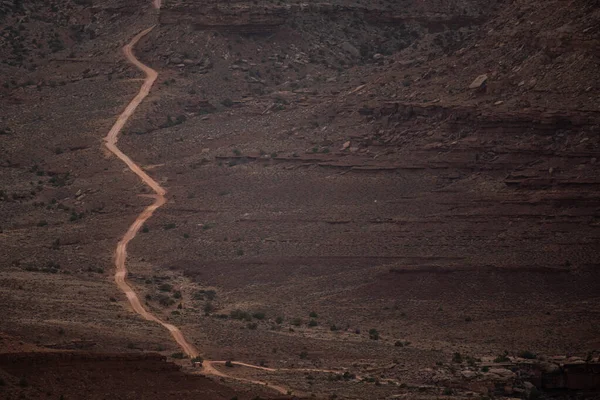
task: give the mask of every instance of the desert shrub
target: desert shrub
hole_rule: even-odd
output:
[[[176,352],[171,355],[172,358],[177,359],[183,359],[188,358],[186,357],[188,356],[181,352]]]
[[[291,325],[296,326],[301,326],[303,322],[304,321],[300,318],[295,318],[290,321]]]
[[[338,327],[334,324],[330,326],[330,330],[333,331],[337,331],[338,329]]]
[[[173,297],[177,299],[181,299],[182,297],[182,295],[181,291],[178,290],[173,293]]]
[[[351,380],[356,378],[356,375],[347,371],[342,375],[342,378],[345,380]]]
[[[402,341],[398,341],[400,340],[396,341],[394,345],[397,347],[402,347],[404,346]]]
[[[236,309],[230,312],[230,318],[238,320],[242,320],[251,321],[252,317],[248,312],[242,310]]]
[[[369,338],[372,340],[379,340],[379,332],[375,329],[373,328],[369,330]]]
[[[452,361],[452,362],[457,363],[462,363],[463,361],[462,355],[460,353],[456,352],[453,354]]]
[[[173,305],[175,302],[172,298],[164,294],[159,294],[158,296],[157,294],[157,299],[160,305],[166,307]]]
[[[227,360],[225,363],[225,366],[231,368],[235,367],[234,366],[231,360]]]
[[[537,357],[538,356],[534,353],[526,350],[524,351],[519,352],[518,356],[522,358],[529,359],[536,359]]]
[[[214,306],[211,302],[207,302],[204,306],[203,310],[205,313],[207,315],[215,311],[215,307]]]
[[[302,351],[299,356],[301,360],[302,359],[307,359],[308,357],[308,353],[306,351]]]
[[[145,224],[142,228],[142,233],[148,233],[149,231],[149,227],[146,225]]]
[[[309,327],[314,327],[318,325],[318,322],[316,320],[312,319],[311,319],[308,324]]]
[[[221,104],[226,107],[230,107],[233,106],[234,103],[233,102],[230,98],[226,98],[221,101]]]
[[[164,227],[165,230],[168,230],[176,228],[176,224],[174,223],[169,223],[168,225],[167,223]]]
[[[163,292],[168,292],[172,291],[173,288],[172,285],[171,285],[167,283],[164,283],[159,286],[159,290]]]
[[[277,324],[281,324],[283,321],[284,320],[283,317],[279,316],[278,316],[275,321]]]
[[[485,373],[485,372],[489,372],[489,367],[487,366],[485,366],[481,368],[481,371]]]
[[[252,314],[252,317],[259,320],[263,320],[265,317],[265,313],[263,312],[256,312]]]
[[[251,330],[256,330],[258,326],[259,325],[255,322],[251,322],[247,323],[246,327]]]
[[[311,311],[309,315],[310,318],[318,318],[318,315],[315,311]]]
[[[494,360],[495,363],[498,363],[509,362],[510,360],[508,356],[508,352],[505,351],[504,354],[497,356]]]
[[[465,358],[468,364],[468,365],[473,367],[475,366],[477,362],[481,362],[481,359],[475,358],[471,356],[466,356],[466,358]]]

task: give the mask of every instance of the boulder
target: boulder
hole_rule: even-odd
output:
[[[486,85],[488,78],[488,74],[484,74],[479,76],[469,85],[469,89],[477,89],[484,88]]]
[[[508,380],[512,379],[516,376],[515,373],[507,369],[499,368],[492,368],[489,370],[489,374],[493,375],[499,379],[504,380]]]

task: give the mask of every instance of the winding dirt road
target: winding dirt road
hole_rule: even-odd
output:
[[[126,59],[146,74],[144,82],[138,93],[121,114],[104,139],[106,148],[125,163],[129,169],[154,191],[155,195],[145,195],[154,198],[154,202],[139,215],[118,243],[115,253],[115,282],[119,289],[124,292],[133,310],[147,320],[155,322],[167,329],[185,354],[192,358],[198,357],[199,353],[193,345],[187,341],[181,331],[175,326],[164,321],[146,309],[133,289],[126,281],[128,271],[126,266],[127,250],[127,245],[137,234],[143,225],[153,214],[160,207],[166,203],[166,190],[117,147],[118,136],[126,123],[149,93],[158,76],[156,71],[140,62],[133,53],[134,46],[145,36],[155,28],[153,26],[137,34],[123,49]],[[202,373],[215,376],[268,387],[280,393],[286,394],[289,390],[281,386],[271,384],[267,382],[231,376],[215,368],[215,365],[224,365],[226,361],[212,361],[206,360],[203,364]],[[337,373],[340,371],[312,369],[274,369],[235,361],[233,365],[271,372],[284,371],[293,371],[297,372],[306,371]],[[153,0],[154,7],[159,9],[161,5],[161,0]]]
[[[148,94],[158,76],[156,71],[140,62],[133,54],[133,47],[155,27],[153,26],[139,33],[123,49],[126,59],[145,73],[146,77],[140,91],[119,116],[115,123],[104,139],[107,148],[127,165],[130,170],[156,193],[150,197],[155,199],[154,203],[147,207],[136,219],[119,242],[115,252],[115,281],[118,287],[125,293],[130,304],[134,311],[150,321],[157,322],[167,329],[185,353],[192,358],[197,357],[198,353],[194,346],[187,341],[179,329],[175,326],[165,322],[145,309],[136,293],[126,281],[127,274],[126,261],[128,244],[136,235],[145,222],[153,215],[154,211],[166,203],[166,190],[162,187],[116,146],[118,136],[125,124]]]

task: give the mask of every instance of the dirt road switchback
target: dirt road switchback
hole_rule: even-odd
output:
[[[154,26],[139,33],[123,49],[126,59],[145,73],[146,77],[140,90],[133,100],[128,104],[104,139],[106,147],[121,160],[147,185],[155,192],[154,203],[147,207],[136,219],[119,242],[115,252],[115,281],[117,285],[125,294],[133,310],[148,320],[159,323],[168,330],[185,353],[192,358],[197,357],[198,353],[194,346],[187,341],[180,330],[173,325],[165,322],[151,313],[144,307],[136,293],[126,281],[127,273],[126,261],[127,255],[127,245],[136,235],[145,222],[153,215],[154,211],[166,203],[166,190],[162,187],[116,146],[118,135],[128,120],[148,94],[158,76],[156,71],[140,62],[133,54],[133,49],[140,39],[153,30]]]

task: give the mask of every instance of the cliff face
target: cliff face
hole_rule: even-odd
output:
[[[185,4],[166,8],[160,15],[160,23],[167,25],[177,24],[192,25],[195,29],[202,30],[221,30],[244,33],[254,33],[269,32],[284,24],[289,14],[288,9],[283,7],[269,8],[261,8],[241,7],[227,8],[215,6],[213,7],[199,7],[196,5],[189,5]]]
[[[330,2],[286,3],[285,5],[259,4],[248,2],[232,1],[225,4],[217,2],[201,5],[196,2],[181,1],[167,4],[160,14],[160,22],[167,25],[178,24],[191,25],[200,30],[220,30],[251,33],[270,32],[290,21],[299,20],[309,16],[319,15],[326,17],[358,16],[363,21],[373,24],[402,24],[415,22],[425,27],[430,31],[437,32],[478,24],[485,20],[485,10],[489,9],[494,2],[481,3],[476,1],[468,2],[456,1],[391,3],[386,5],[363,5],[344,2]]]

